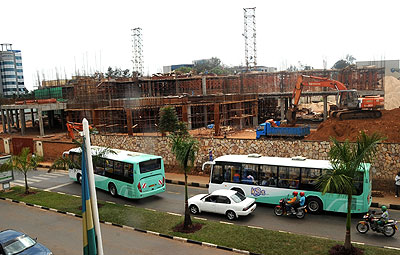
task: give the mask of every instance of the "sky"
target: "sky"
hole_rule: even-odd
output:
[[[350,54],[360,61],[369,60],[400,59],[399,39],[400,1],[394,0],[369,1],[347,0],[296,0],[251,0],[245,1],[233,0],[171,1],[151,0],[142,1],[66,0],[22,0],[16,1],[0,0],[0,43],[12,43],[14,49],[21,50],[26,88],[31,91],[37,84],[37,75],[47,80],[56,79],[56,73],[61,78],[70,77],[76,73],[92,73],[97,70],[105,72],[109,66],[132,70],[132,28],[142,27],[144,66],[144,74],[151,74],[162,71],[163,66],[177,64],[190,64],[193,60],[217,57],[226,65],[235,66],[245,64],[244,39],[244,8],[256,7],[256,21],[257,65],[278,67],[278,71],[299,63],[321,69],[325,60],[329,69],[338,60]]]

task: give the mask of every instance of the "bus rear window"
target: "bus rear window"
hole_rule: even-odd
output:
[[[152,171],[161,169],[161,159],[152,159],[154,160],[150,160],[142,162],[139,163],[140,171],[140,173],[145,173],[150,172]]]

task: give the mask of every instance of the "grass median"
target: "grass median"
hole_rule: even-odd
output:
[[[341,242],[300,235],[284,233],[262,229],[256,229],[243,226],[225,224],[214,221],[209,221],[193,219],[194,222],[203,224],[202,229],[194,233],[187,234],[176,232],[172,230],[176,225],[183,221],[183,217],[172,215],[162,212],[152,211],[137,207],[108,203],[104,201],[98,201],[99,205],[99,213],[100,219],[109,222],[157,232],[169,235],[177,236],[195,240],[243,250],[247,250],[254,253],[269,254],[328,254],[328,250],[334,245]],[[23,187],[16,186],[7,192],[0,192],[0,197],[8,198],[52,208],[81,215],[81,199],[77,197],[39,190],[35,190],[35,194],[25,195]],[[377,254],[400,255],[399,251],[369,246],[357,246],[364,249],[364,254]]]

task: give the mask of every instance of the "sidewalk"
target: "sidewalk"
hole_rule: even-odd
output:
[[[400,197],[397,198],[393,195],[385,194],[385,197],[373,197],[371,207],[380,207],[385,204],[389,209],[393,209],[400,210]],[[188,175],[188,186],[208,188],[209,176],[202,176]],[[184,185],[184,174],[170,173],[166,172],[166,183],[178,184],[179,185]],[[50,162],[41,162],[38,167],[49,168],[53,164]]]

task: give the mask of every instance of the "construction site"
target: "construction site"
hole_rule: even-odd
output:
[[[260,140],[301,141],[325,143],[334,137],[342,141],[349,140],[353,142],[362,131],[371,134],[376,131],[385,137],[384,143],[400,144],[400,94],[399,67],[390,69],[383,64],[369,62],[365,65],[349,65],[343,68],[301,70],[287,71],[257,71],[256,53],[255,32],[254,14],[247,17],[245,12],[245,34],[249,35],[246,39],[245,45],[246,67],[236,74],[221,75],[205,72],[195,74],[191,72],[187,73],[170,72],[144,77],[140,41],[140,29],[134,29],[134,75],[127,77],[105,77],[101,75],[74,76],[69,80],[43,82],[43,86],[33,92],[34,97],[28,100],[14,99],[3,100],[1,108],[2,132],[1,137],[4,141],[4,146],[0,144],[0,150],[7,153],[6,149],[9,137],[23,137],[31,139],[29,147],[34,151],[33,140],[53,141],[47,145],[48,153],[40,152],[48,160],[53,160],[61,155],[66,148],[74,146],[70,139],[80,131],[79,125],[85,117],[99,137],[109,136],[138,137],[162,137],[158,126],[160,109],[166,106],[172,106],[175,110],[179,120],[185,122],[191,134],[197,138],[216,139]],[[291,132],[272,136],[265,133],[261,137],[258,133],[262,124],[273,123],[277,121],[284,127],[293,128],[307,126],[307,132],[296,137],[290,136]],[[214,147],[216,156],[227,153],[258,153],[254,148],[239,148],[234,151],[229,151],[224,151]],[[215,140],[204,142],[197,165],[201,165],[210,146]],[[393,173],[398,164],[395,160],[398,156],[390,156],[390,162],[380,167],[380,171],[390,168]],[[328,158],[324,150],[321,155],[309,154],[317,158]],[[295,151],[289,151],[280,156],[297,156]],[[164,151],[145,151],[149,153],[168,154]],[[70,142],[68,146],[59,146],[58,142]],[[173,160],[168,161],[169,156],[163,155],[166,159],[166,163],[173,165]],[[17,146],[10,150],[15,153],[22,149]],[[135,147],[125,149],[140,150],[140,144]],[[127,145],[122,143],[114,146],[122,148]],[[382,175],[385,180],[391,177]]]

